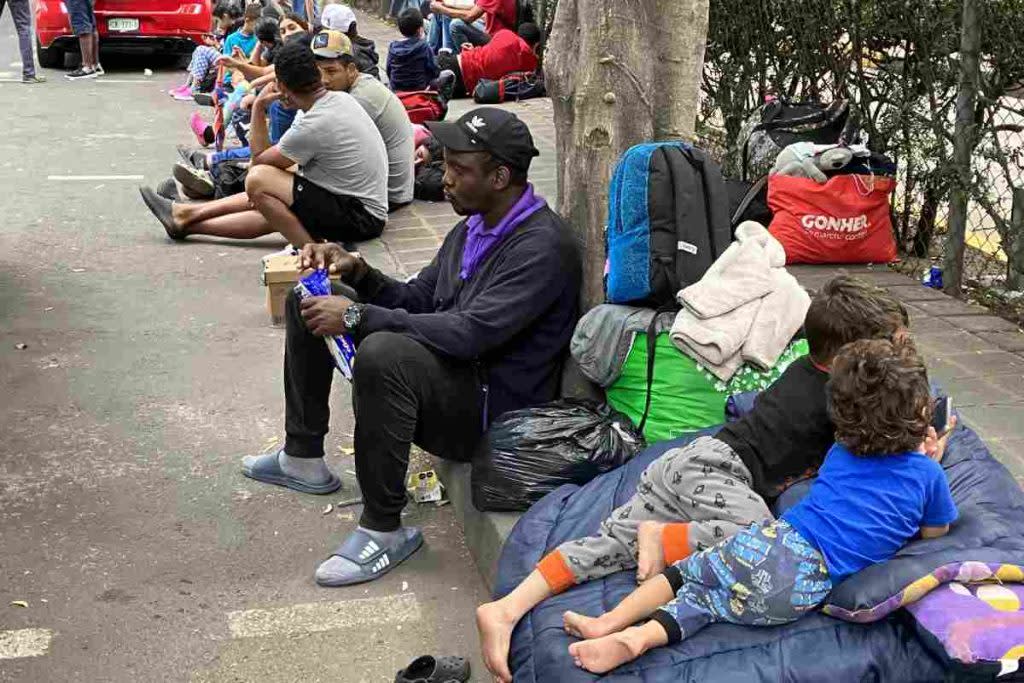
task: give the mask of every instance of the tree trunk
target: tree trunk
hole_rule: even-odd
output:
[[[546,83],[554,105],[558,160],[559,211],[573,227],[584,255],[584,305],[587,309],[603,300],[604,231],[607,215],[607,193],[611,172],[620,153],[641,141],[692,138],[697,111],[708,19],[708,0],[559,0],[545,62]]]

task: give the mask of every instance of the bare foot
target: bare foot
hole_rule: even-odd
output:
[[[593,639],[608,635],[611,631],[605,624],[600,617],[596,618],[583,615],[570,611],[566,611],[563,616],[564,630],[569,634],[578,638]]]
[[[642,655],[645,650],[644,644],[637,628],[633,627],[623,631],[595,639],[578,642],[569,646],[569,652],[577,666],[596,674],[603,674]]]
[[[658,575],[665,569],[664,552],[662,541],[663,530],[666,524],[652,521],[644,521],[639,524],[637,534],[638,548],[637,571],[637,582],[642,583]]]
[[[478,606],[476,614],[478,631],[480,637],[482,656],[486,666],[496,680],[506,683],[511,682],[512,677],[508,664],[511,634],[516,622],[506,612],[498,600]]]

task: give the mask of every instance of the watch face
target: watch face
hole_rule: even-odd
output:
[[[344,319],[345,326],[351,330],[355,328],[359,323],[361,316],[361,309],[356,305],[351,305],[345,310]]]

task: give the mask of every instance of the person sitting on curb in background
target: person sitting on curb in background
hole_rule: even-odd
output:
[[[252,163],[246,179],[246,192],[206,203],[187,205],[166,200],[149,187],[139,188],[144,201],[172,239],[180,240],[189,235],[210,235],[239,239],[250,239],[279,231],[295,247],[326,239],[341,242],[362,241],[380,236],[387,218],[387,151],[373,122],[355,99],[345,93],[328,92],[323,85],[313,54],[307,43],[287,42],[275,54],[276,83],[266,86],[253,103],[250,136]],[[277,145],[270,146],[266,108],[277,99],[304,112],[285,133]],[[297,164],[296,174],[286,170]]]
[[[790,623],[815,610],[845,578],[890,559],[915,536],[930,540],[945,535],[958,514],[941,461],[949,434],[940,439],[930,424],[933,407],[926,370],[911,344],[895,344],[886,340],[863,340],[844,346],[836,358],[828,388],[829,411],[836,428],[835,442],[808,494],[776,521],[754,525],[720,544],[675,563],[631,593],[612,610],[596,618],[565,612],[565,631],[584,640],[568,646],[576,665],[600,675],[636,658],[652,648],[680,642],[714,622],[766,627]]]
[[[499,30],[505,29],[516,31],[517,9],[516,0],[476,0],[473,6],[467,9],[454,8],[435,0],[430,3],[430,11],[436,15],[445,15],[451,18],[450,30],[454,53],[458,54],[466,45],[477,46],[486,45]],[[485,20],[483,31],[475,24],[482,16]]]
[[[46,78],[36,74],[32,44],[32,10],[28,0],[7,0],[12,18],[18,37],[22,66],[22,82],[28,84],[36,84],[45,82]],[[4,0],[0,0],[0,17],[2,17],[4,5]]]
[[[241,27],[227,36],[222,44],[222,55],[247,64],[257,45],[258,41],[255,32],[255,25],[261,17],[262,7],[258,4],[250,4],[245,7],[243,15],[243,23]],[[224,85],[231,85],[233,80],[232,68],[224,76]]]
[[[99,62],[99,43],[96,19],[93,9],[92,0],[64,0],[72,30],[78,38],[81,57],[81,64],[79,68],[66,74],[65,77],[70,80],[81,80],[95,78],[105,73]]]
[[[374,41],[359,34],[355,14],[351,8],[342,4],[333,4],[325,7],[321,18],[324,29],[341,31],[348,37],[352,45],[352,53],[359,71],[380,81],[379,58]]]
[[[405,39],[391,43],[388,54],[386,70],[390,87],[394,92],[422,91],[430,87],[440,73],[433,51],[423,38],[423,17],[418,8],[407,8],[400,13],[397,21],[399,30]]]
[[[541,35],[538,26],[532,23],[525,23],[520,26],[518,33],[503,29],[498,31],[490,42],[480,47],[467,48],[457,55],[443,53],[438,56],[438,64],[441,69],[453,71],[455,78],[453,97],[472,96],[478,82],[482,79],[497,80],[511,73],[520,72],[535,72],[539,66],[537,52],[540,45]]]
[[[324,440],[327,432],[334,363],[322,337],[350,333],[358,344],[351,392],[355,414],[355,465],[364,505],[358,527],[317,570],[314,578],[322,586],[342,586],[376,579],[410,556],[422,544],[421,530],[402,526],[410,446],[414,442],[436,456],[459,461],[469,461],[489,422],[504,412],[550,401],[557,396],[562,365],[577,317],[582,262],[567,224],[537,195],[528,180],[528,168],[537,152],[527,126],[509,111],[478,107],[455,122],[432,122],[428,125],[446,149],[445,191],[456,213],[467,217],[449,232],[433,261],[409,281],[394,280],[337,245],[311,244],[302,249],[302,268],[326,268],[340,276],[348,294],[300,300],[289,294],[284,370],[286,443],[278,453],[244,458],[243,473],[251,478],[309,493],[332,493],[342,485],[324,462]]]
[[[215,25],[215,32],[203,36],[204,45],[199,45],[193,50],[188,68],[188,77],[182,85],[169,91],[170,96],[181,101],[192,101],[197,94],[208,93],[213,90],[216,81],[218,60],[222,56],[222,40],[240,27],[242,11],[233,3],[222,0],[213,7],[212,14]]]
[[[833,358],[845,344],[862,339],[905,338],[908,319],[904,306],[886,293],[850,276],[838,276],[821,288],[809,305],[804,323],[810,354],[793,362],[772,386],[759,395],[752,411],[738,420],[725,425],[714,437],[703,436],[680,448],[670,449],[646,468],[632,498],[611,513],[594,536],[566,541],[541,559],[535,570],[504,598],[478,607],[477,618],[484,662],[497,680],[511,681],[507,658],[514,625],[535,605],[577,584],[636,567],[638,582],[653,578],[667,565],[728,539],[743,527],[773,519],[768,503],[780,494],[790,482],[815,472],[833,443],[835,428],[828,415],[826,389]]]
[[[387,150],[388,160],[388,212],[394,211],[413,201],[414,173],[414,142],[412,125],[402,104],[395,94],[379,81],[359,71],[354,60],[351,43],[345,35],[338,31],[329,30],[320,32],[313,38],[312,46],[324,83],[328,90],[336,92],[347,92],[359,102],[376,126]]]

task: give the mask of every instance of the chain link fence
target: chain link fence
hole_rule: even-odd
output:
[[[893,223],[902,261],[895,267],[919,277],[934,266],[942,269],[947,291],[961,296],[965,291],[997,308],[1013,303],[1024,306],[1024,0],[712,0],[698,133],[704,144],[719,154],[727,171],[737,175],[739,131],[745,120],[769,97],[831,101],[840,97],[854,103],[871,148],[897,161],[899,181],[893,200]]]

